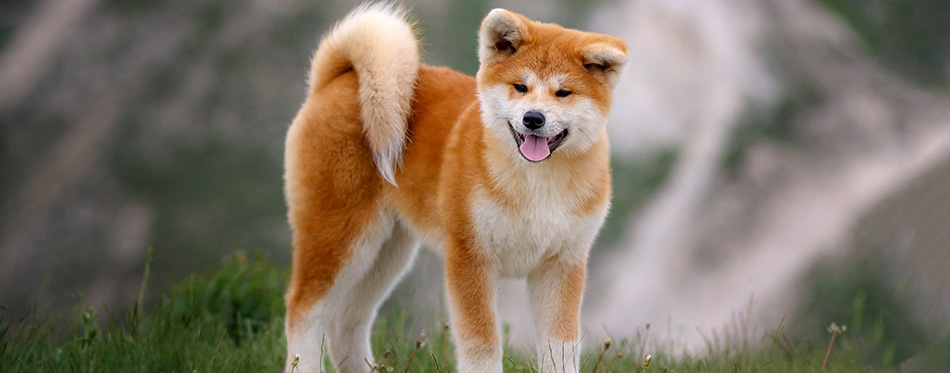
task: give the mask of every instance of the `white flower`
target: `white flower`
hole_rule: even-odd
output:
[[[832,334],[840,334],[846,331],[848,326],[844,325],[840,326],[833,322],[832,322],[828,328],[827,329],[828,332]]]

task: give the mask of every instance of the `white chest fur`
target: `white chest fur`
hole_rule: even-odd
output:
[[[580,216],[572,213],[573,207],[570,200],[558,195],[540,195],[520,201],[517,207],[508,206],[492,199],[484,192],[479,192],[473,200],[472,213],[477,243],[491,261],[499,275],[506,277],[522,277],[527,275],[544,260],[555,255],[563,255],[577,259],[585,258],[606,215],[607,205],[590,215]]]

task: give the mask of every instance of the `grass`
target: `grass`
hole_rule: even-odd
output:
[[[55,321],[59,315],[34,312],[14,319],[3,313],[0,317],[0,370],[12,372],[45,371],[71,372],[148,371],[200,371],[275,371],[282,363],[280,355],[283,349],[282,301],[280,297],[287,276],[271,264],[259,259],[250,259],[238,254],[209,274],[193,277],[174,286],[146,312],[135,306],[121,312],[84,307],[72,310],[74,322],[70,325],[58,325]]]
[[[288,275],[263,257],[238,254],[230,258],[208,273],[188,278],[165,291],[147,312],[134,305],[120,312],[83,306],[69,310],[71,323],[61,324],[54,322],[59,315],[35,311],[13,319],[0,305],[0,371],[18,372],[31,371],[83,372],[90,371],[157,371],[186,372],[227,371],[253,372],[281,370],[284,362],[283,309],[282,296]],[[648,370],[658,372],[754,372],[864,371],[869,368],[860,360],[862,344],[845,333],[838,335],[825,370],[821,369],[830,335],[813,340],[791,338],[783,326],[761,339],[749,339],[741,326],[726,331],[709,333],[703,352],[685,355],[675,347],[649,338],[649,327],[642,332],[582,353],[582,372],[641,372],[647,354],[653,355]],[[454,372],[451,340],[447,326],[426,329],[435,333],[418,332],[417,320],[407,311],[379,317],[372,337],[377,371]],[[504,371],[535,372],[534,354],[505,345]]]
[[[888,282],[892,259],[879,249],[869,249],[846,260],[835,260],[831,258],[820,260],[805,276],[806,296],[802,297],[799,313],[795,318],[795,323],[807,329],[815,329],[826,320],[836,320],[849,326],[847,335],[862,341],[861,360],[878,367],[893,367],[904,361],[920,354],[940,338],[935,331],[939,329],[914,313],[909,305],[911,301],[906,291]],[[950,369],[950,348],[943,353],[946,369]]]

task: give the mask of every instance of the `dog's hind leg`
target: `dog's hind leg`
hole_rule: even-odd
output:
[[[418,244],[406,227],[397,221],[391,235],[384,243],[374,263],[348,294],[341,306],[341,312],[337,313],[335,321],[330,333],[330,355],[339,372],[348,372],[367,371],[374,362],[370,344],[370,334],[372,325],[379,307],[412,263],[418,248]]]
[[[322,372],[322,357],[328,354],[336,365],[342,361],[332,358],[351,349],[347,341],[341,341],[335,332],[342,317],[349,312],[348,305],[364,278],[373,266],[381,248],[393,232],[393,218],[387,214],[381,213],[364,226],[357,238],[351,242],[325,242],[298,227],[295,237],[294,265],[290,289],[287,296],[288,309],[286,327],[288,342],[287,371],[291,370],[295,355],[300,355],[296,372]],[[358,360],[361,365],[346,365],[350,369],[338,368],[340,372],[369,371],[368,366],[361,360],[368,355],[350,358]],[[316,234],[327,233],[324,229]],[[326,219],[327,224],[333,219]]]
[[[371,150],[366,146],[358,115],[356,76],[348,72],[325,86],[323,91],[314,93],[307,101],[288,131],[285,155],[285,185],[294,245],[292,275],[286,299],[287,371],[291,370],[295,355],[301,355],[295,372],[323,372],[321,358],[328,349],[334,349],[332,328],[351,293],[374,264],[382,246],[393,234],[395,218],[382,201],[383,180],[373,162]]]

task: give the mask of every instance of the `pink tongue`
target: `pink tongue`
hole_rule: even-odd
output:
[[[543,160],[550,155],[550,150],[547,144],[547,138],[528,134],[520,147],[521,153],[528,159],[535,162]]]

